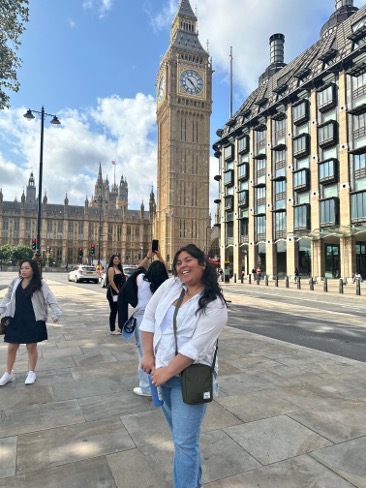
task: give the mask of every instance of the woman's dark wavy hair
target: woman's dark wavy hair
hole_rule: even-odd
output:
[[[218,298],[220,298],[223,303],[226,304],[221,288],[218,283],[216,267],[211,263],[208,260],[207,256],[194,244],[189,244],[189,245],[181,247],[176,253],[173,260],[173,272],[174,276],[177,276],[176,266],[180,255],[184,251],[191,255],[192,257],[197,259],[200,265],[205,267],[202,277],[202,284],[204,285],[204,289],[198,303],[199,307],[196,313],[202,310],[204,312],[208,304]]]
[[[25,294],[29,297],[31,297],[35,291],[40,290],[42,286],[42,282],[38,264],[37,263],[37,262],[30,259],[25,259],[20,263],[19,272],[20,274],[20,270],[21,266],[25,263],[28,263],[31,267],[33,271],[33,275],[28,286],[24,289]]]
[[[153,294],[159,288],[161,284],[169,278],[166,268],[165,264],[163,262],[156,260],[151,263],[145,275],[144,276],[143,280],[150,283],[150,289]]]
[[[111,267],[113,267],[113,261],[115,257],[117,257],[121,260],[120,261],[117,267],[121,272],[124,276],[123,267],[122,269],[121,259],[119,254],[114,254],[110,257],[108,265],[106,272],[106,284],[108,285],[109,280],[108,279],[108,269]]]

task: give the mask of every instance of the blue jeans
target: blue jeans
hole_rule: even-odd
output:
[[[138,370],[139,386],[144,394],[151,394],[149,382],[147,373],[142,370],[140,366],[143,352],[142,346],[142,342],[141,333],[139,327],[142,319],[142,315],[141,317],[135,315],[137,322],[135,332],[135,337],[136,343],[135,343],[138,353],[139,362],[138,363]]]
[[[187,405],[182,401],[181,381],[179,377],[175,376],[166,383],[162,385],[162,391],[164,403],[162,408],[171,432],[175,450],[174,459],[174,488],[200,488],[202,485],[202,471],[199,446],[200,428],[207,408],[207,404],[193,405]]]

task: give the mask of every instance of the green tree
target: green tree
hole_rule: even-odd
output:
[[[18,265],[24,259],[31,259],[33,255],[33,251],[32,251],[31,247],[22,245],[15,246],[7,244],[0,247],[0,259],[2,265]]]
[[[8,244],[0,247],[0,252],[2,263],[3,264],[10,264],[12,261],[12,248],[14,247]]]
[[[19,245],[18,246],[14,246],[12,256],[12,260],[13,264],[20,264],[20,262],[24,259],[31,259],[33,255],[33,252],[30,246]]]
[[[19,38],[25,29],[24,25],[28,20],[29,11],[28,6],[29,0],[1,0],[0,3],[0,110],[9,107],[10,96],[3,90],[11,90],[15,92],[19,91],[20,85],[17,76],[17,71],[21,64],[21,60],[17,55],[17,51],[21,43]]]

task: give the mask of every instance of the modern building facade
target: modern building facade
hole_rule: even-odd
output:
[[[96,264],[98,260],[105,264],[113,253],[119,253],[123,263],[137,264],[147,252],[151,244],[153,215],[156,209],[154,194],[152,190],[149,199],[149,210],[145,212],[144,203],[141,204],[140,210],[129,210],[128,205],[128,182],[122,175],[119,185],[115,183],[110,186],[107,178],[103,180],[101,164],[94,193],[90,201],[86,198],[84,206],[70,205],[67,194],[63,204],[49,204],[46,196],[43,197],[42,210],[41,241],[40,245],[43,261],[46,266],[64,267],[68,264],[92,262]],[[37,234],[38,201],[36,195],[35,179],[31,173],[26,191],[21,196],[20,201],[4,201],[2,192],[0,189],[0,246],[7,244],[16,245],[31,245]]]
[[[208,53],[202,47],[198,37],[197,18],[191,7],[189,0],[180,0],[178,11],[172,23],[170,45],[161,62],[157,78],[158,165],[157,172],[157,209],[154,227],[154,237],[159,239],[161,251],[169,268],[175,252],[183,245],[193,242],[202,249],[206,247],[210,227],[209,202],[210,117],[212,109],[212,68]]]
[[[274,34],[270,39],[270,64],[260,77],[258,86],[244,102],[240,108],[217,134],[219,138],[213,146],[221,170],[215,178],[219,183],[218,208],[215,225],[220,228],[220,248],[221,262],[239,276],[243,270],[248,273],[259,265],[268,276],[293,275],[296,266],[302,275],[349,278],[358,270],[366,279],[366,5],[358,10],[353,4],[353,0],[336,0],[333,14],[322,28],[317,42],[287,65],[284,61],[285,37],[281,34]]]

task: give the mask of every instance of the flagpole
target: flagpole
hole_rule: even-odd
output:
[[[114,186],[116,186],[116,162],[117,161],[113,160],[111,162],[114,167]]]
[[[230,118],[232,118],[233,112],[233,50],[231,45],[230,47]]]

